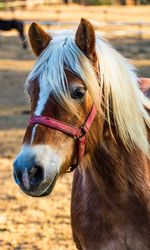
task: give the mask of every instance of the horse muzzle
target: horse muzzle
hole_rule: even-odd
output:
[[[50,153],[49,158],[46,154],[44,157],[44,152],[45,154],[47,149],[47,145],[42,147],[46,147],[43,151],[43,156],[36,155],[36,147],[39,147],[40,147],[40,151],[41,150],[41,146],[35,146],[34,150],[33,151],[31,146],[30,148],[31,148],[30,152],[29,149],[23,147],[23,148],[16,159],[13,164],[14,168],[14,178],[16,182],[25,193],[31,196],[38,197],[45,196],[51,193],[55,184],[59,170],[59,165],[58,167],[60,161],[59,161],[55,159],[54,161],[54,155],[53,153],[52,157]],[[45,160],[43,159],[48,158]]]

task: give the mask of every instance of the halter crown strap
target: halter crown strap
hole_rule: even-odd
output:
[[[82,128],[85,133],[87,133],[92,123],[96,113],[97,109],[95,105],[93,105],[91,110]]]
[[[93,121],[96,114],[97,109],[95,105],[93,104],[92,108],[85,122],[82,127],[79,128],[63,122],[57,120],[46,116],[32,116],[29,121],[28,125],[37,124],[39,124],[53,128],[62,132],[70,135],[74,137],[76,137],[77,143],[77,160],[75,164],[72,164],[68,172],[71,172],[78,166],[82,159],[85,151],[85,144],[86,142],[85,135],[88,131]]]

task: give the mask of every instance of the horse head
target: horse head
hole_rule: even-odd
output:
[[[25,193],[34,196],[41,196],[49,194],[52,190],[58,176],[66,172],[74,162],[79,163],[77,159],[77,141],[87,132],[82,127],[89,116],[86,126],[93,122],[92,127],[88,132],[86,136],[87,144],[85,148],[85,156],[91,148],[90,146],[98,138],[92,139],[92,131],[95,126],[96,130],[95,119],[90,120],[93,114],[89,111],[96,113],[96,109],[92,108],[93,102],[92,95],[96,91],[90,88],[90,81],[94,79],[97,84],[98,89],[97,73],[98,71],[97,58],[95,50],[95,33],[92,24],[86,20],[82,19],[75,34],[70,32],[60,32],[60,34],[48,34],[36,23],[31,24],[29,31],[29,36],[32,49],[38,58],[33,75],[27,80],[26,87],[28,93],[31,100],[31,116],[38,117],[44,117],[45,121],[49,118],[56,122],[52,128],[45,124],[39,123],[39,119],[34,122],[30,120],[24,137],[22,149],[14,162],[14,176],[16,181]],[[85,63],[91,72],[86,73],[89,79],[85,79],[85,73],[83,69]],[[67,125],[65,132],[55,127],[61,124],[63,126]],[[82,157],[84,155],[83,147],[86,141],[80,143]],[[75,129],[75,134],[67,134],[71,126],[71,131]],[[97,100],[99,97],[97,90]],[[97,131],[98,135],[100,130]]]
[[[71,165],[72,170],[80,163],[80,167],[89,161],[94,161],[98,155],[96,150],[101,148],[109,154],[115,154],[109,148],[113,140],[116,150],[132,151],[136,147],[149,157],[149,143],[147,137],[147,127],[150,127],[150,122],[149,115],[145,109],[150,109],[149,100],[143,95],[138,86],[138,78],[131,64],[108,44],[105,40],[95,33],[92,23],[82,18],[76,32],[69,30],[45,32],[38,24],[34,23],[30,26],[29,35],[31,46],[38,58],[26,81],[26,89],[31,100],[31,115],[25,135],[22,148],[14,163],[14,176],[16,181],[25,193],[34,196],[43,196],[49,194],[52,190],[58,176],[67,172]],[[85,147],[85,136],[87,141]]]

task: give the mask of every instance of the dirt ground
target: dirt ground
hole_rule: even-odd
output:
[[[27,111],[29,111],[29,106],[24,94],[24,83],[28,73],[30,71],[35,59],[30,49],[23,50],[19,38],[10,34],[10,36],[1,36],[0,55],[0,249],[5,250],[12,249],[19,250],[26,249],[55,250],[76,249],[72,239],[70,220],[70,202],[71,190],[72,174],[67,174],[63,179],[58,181],[50,197],[42,198],[33,198],[25,195],[18,187],[14,181],[12,173],[12,163],[21,146],[23,136],[29,116]],[[138,74],[146,77],[150,77],[150,39],[142,39],[125,37],[127,38],[114,38],[110,40],[112,45],[128,58],[132,60],[133,64],[138,68]]]

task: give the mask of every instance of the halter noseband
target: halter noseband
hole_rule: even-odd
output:
[[[97,109],[95,105],[93,104],[92,108],[88,116],[83,125],[79,128],[63,122],[57,120],[46,116],[32,116],[29,121],[28,125],[35,124],[40,124],[48,127],[53,128],[62,132],[71,135],[75,140],[76,138],[77,155],[77,159],[76,163],[72,164],[67,172],[71,172],[78,166],[82,159],[85,151],[85,145],[86,141],[85,136],[89,129],[93,121],[96,114]]]

